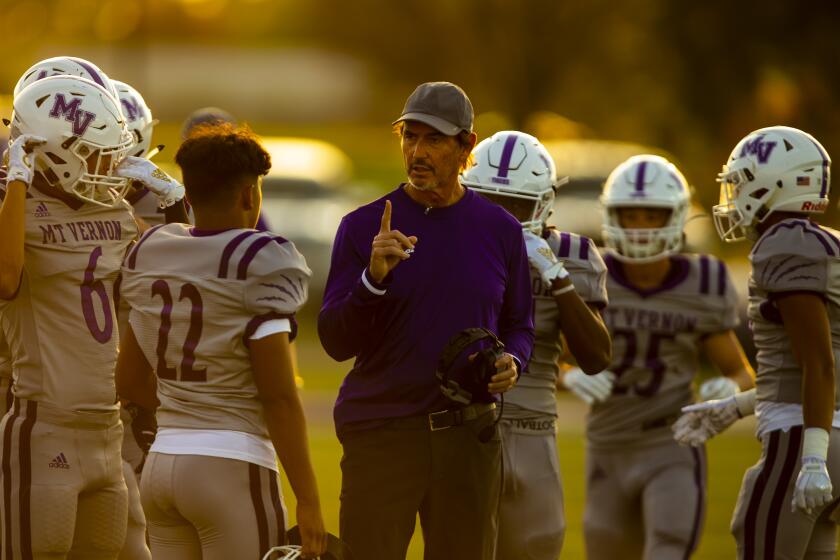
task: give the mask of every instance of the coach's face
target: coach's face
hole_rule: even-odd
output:
[[[468,149],[463,147],[456,136],[448,136],[423,122],[405,121],[401,137],[401,144],[405,166],[409,182],[416,189],[426,191],[435,190],[440,185],[447,185],[457,180],[459,170],[469,153]]]

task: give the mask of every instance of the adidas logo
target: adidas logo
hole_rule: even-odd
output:
[[[61,453],[52,460],[49,464],[49,468],[69,469],[70,466],[63,453]]]
[[[50,216],[48,209],[45,204],[46,203],[40,202],[36,208],[34,213],[35,217],[41,218]]]

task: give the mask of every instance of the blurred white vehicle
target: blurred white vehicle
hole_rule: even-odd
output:
[[[262,143],[273,159],[271,171],[263,180],[263,193],[262,210],[270,229],[293,242],[304,256],[313,272],[309,288],[320,293],[323,289],[329,269],[332,245],[337,228],[342,217],[365,202],[363,194],[351,183],[352,165],[348,156],[334,145],[319,140],[287,137],[262,137]]]

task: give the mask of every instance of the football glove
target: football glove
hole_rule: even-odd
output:
[[[563,262],[559,260],[545,239],[530,231],[524,231],[524,236],[527,253],[528,261],[540,274],[543,281],[547,286],[551,286],[554,280],[568,278],[569,274],[564,267]]]
[[[128,155],[118,166],[115,172],[117,176],[130,179],[141,183],[158,197],[161,208],[166,208],[180,201],[184,196],[184,187],[176,180],[163,171],[156,165],[147,159]]]
[[[155,413],[133,403],[127,403],[124,407],[131,416],[131,421],[130,426],[135,440],[138,446],[144,454],[147,454],[156,437],[157,426]]]
[[[719,376],[707,380],[700,385],[699,390],[699,397],[701,401],[719,400],[734,396],[740,389],[737,383],[731,379],[723,376]]]
[[[827,431],[821,428],[806,428],[803,439],[801,468],[794,489],[791,506],[794,513],[797,508],[804,511],[810,515],[815,509],[819,509],[831,502],[833,489],[826,465],[826,461],[829,444],[829,435]]]
[[[611,395],[616,376],[610,371],[606,370],[594,375],[588,375],[579,368],[575,367],[566,371],[562,379],[563,385],[579,398],[588,404],[605,401]]]
[[[682,445],[699,446],[705,443],[709,439],[723,432],[738,419],[753,414],[755,407],[755,389],[749,391],[738,393],[728,398],[708,401],[687,406],[682,408],[683,415],[672,425],[675,440]]]
[[[22,181],[27,187],[31,185],[34,175],[34,163],[30,155],[32,148],[38,145],[45,143],[46,139],[42,137],[28,134],[22,134],[13,140],[8,147],[6,154],[8,161],[7,184],[16,181]]]

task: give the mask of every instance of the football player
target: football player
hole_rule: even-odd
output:
[[[642,558],[649,560],[684,559],[695,550],[704,518],[706,469],[704,449],[682,447],[674,441],[670,428],[684,406],[692,401],[692,382],[697,370],[701,350],[725,377],[712,379],[700,389],[706,398],[733,394],[753,386],[753,372],[732,330],[737,325],[737,297],[725,264],[710,255],[680,254],[689,199],[689,188],[681,172],[663,157],[644,155],[630,158],[612,171],[603,189],[605,257],[609,303],[602,313],[613,340],[612,365],[598,377],[612,388],[605,392],[581,384],[588,380],[572,369],[563,380],[572,391],[593,401],[587,419],[586,501],[583,530],[589,559]]]
[[[756,413],[757,434],[762,443],[762,456],[744,477],[731,527],[738,544],[738,558],[835,558],[836,548],[836,520],[840,466],[840,387],[835,378],[840,348],[840,233],[817,224],[811,217],[827,210],[830,183],[830,157],[817,139],[798,129],[776,126],[751,132],[736,145],[720,176],[720,204],[713,208],[718,234],[726,241],[752,240],[748,314],[757,350],[757,390],[688,407],[675,436],[685,443],[699,444],[729,426],[739,417]]]
[[[276,461],[278,455],[297,497],[297,518],[302,534],[305,557],[320,554],[327,543],[317,490],[308,454],[304,419],[294,380],[288,345],[296,333],[295,312],[305,303],[310,270],[294,245],[279,236],[254,230],[261,204],[261,178],[270,169],[270,158],[251,131],[227,123],[196,128],[176,152],[197,225],[171,224],[152,227],[130,252],[123,265],[121,293],[131,306],[129,325],[122,342],[117,368],[117,384],[120,395],[147,408],[156,408],[159,429],[143,469],[141,492],[154,558],[162,560],[189,558],[259,558],[273,546],[284,544],[286,520]]]
[[[129,207],[121,199],[128,182],[114,173],[131,143],[115,98],[96,82],[73,76],[43,77],[21,89],[14,98],[7,182],[0,218],[0,302],[3,333],[9,345],[15,371],[13,407],[2,420],[2,538],[4,559],[66,555],[88,558],[115,558],[123,543],[126,521],[126,490],[118,457],[122,431],[115,395],[113,375],[117,346],[112,286],[125,251],[137,232]]]
[[[501,498],[497,559],[555,560],[561,552],[565,528],[562,487],[557,459],[555,386],[559,372],[558,361],[562,353],[561,335],[565,336],[569,349],[586,372],[597,373],[609,365],[610,338],[597,310],[606,304],[605,277],[606,267],[591,239],[546,227],[558,183],[553,159],[536,138],[522,132],[502,131],[479,143],[473,151],[474,165],[464,172],[461,183],[507,209],[522,223],[531,270],[534,305],[535,344],[530,359],[516,387],[506,394],[500,423],[503,442],[504,483]]]

